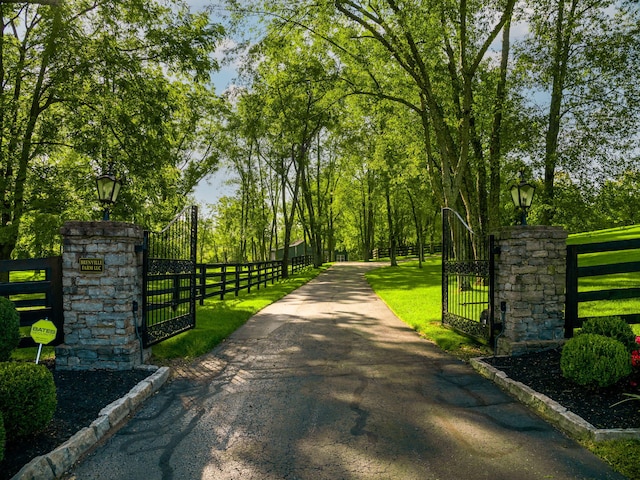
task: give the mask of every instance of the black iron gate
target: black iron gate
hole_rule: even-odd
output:
[[[443,220],[442,277],[442,323],[462,333],[493,345],[495,328],[493,299],[494,283],[494,253],[493,236],[483,237],[475,234],[458,213],[448,207],[442,210]]]
[[[186,208],[179,214],[160,232],[145,232],[145,241],[143,271],[143,288],[142,311],[144,321],[142,329],[143,344],[147,347],[195,327],[196,319],[196,249],[197,227],[197,206],[191,206]]]

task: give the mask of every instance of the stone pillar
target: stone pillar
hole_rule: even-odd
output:
[[[151,352],[150,348],[142,351],[135,320],[140,321],[140,310],[142,290],[142,253],[136,252],[136,246],[143,244],[143,232],[141,228],[130,223],[104,221],[98,222],[74,222],[65,222],[61,230],[63,241],[62,268],[63,272],[64,343],[56,347],[56,368],[64,370],[87,370],[98,369],[121,370],[131,369],[147,360]],[[134,304],[139,307],[134,316]]]
[[[496,321],[501,317],[501,307],[505,307],[503,333],[497,338],[497,352],[501,355],[514,355],[561,345],[564,338],[564,319],[566,264],[566,244],[567,232],[559,227],[533,226],[518,226],[504,229],[495,237],[500,254],[496,255],[495,272],[495,299]]]

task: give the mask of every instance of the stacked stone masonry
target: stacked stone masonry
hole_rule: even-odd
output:
[[[501,304],[506,305],[504,329],[497,342],[498,353],[502,355],[513,355],[560,345],[564,337],[564,318],[566,263],[566,231],[558,227],[532,226],[519,226],[504,229],[495,237],[500,253],[496,256],[495,299],[496,309],[499,313]]]
[[[56,348],[56,368],[76,370],[108,369],[115,370],[126,370],[142,364],[151,351],[142,352],[136,329],[139,311],[134,314],[134,303],[141,305],[142,279],[142,254],[136,251],[136,246],[143,243],[143,232],[138,226],[120,222],[66,222],[61,231],[63,238],[63,301],[65,321],[64,329],[65,337],[64,343]],[[102,271],[81,271],[80,259],[102,262]]]

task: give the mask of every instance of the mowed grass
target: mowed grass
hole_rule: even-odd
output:
[[[206,299],[203,306],[197,305],[196,322],[196,327],[164,341],[152,347],[153,357],[152,361],[161,364],[177,358],[188,360],[192,359],[210,351],[249,319],[253,315],[306,283],[328,268],[329,264],[317,269],[307,269],[273,285],[263,286],[258,291],[255,287],[249,295],[245,290],[237,298],[229,294],[224,300]]]
[[[435,343],[444,350],[464,359],[490,353],[490,349],[468,337],[462,335],[450,329],[444,328],[441,323],[441,256],[430,256],[425,259],[422,268],[418,268],[418,261],[401,262],[398,267],[384,267],[368,272],[365,277],[375,292],[389,307],[397,316],[426,339]]]

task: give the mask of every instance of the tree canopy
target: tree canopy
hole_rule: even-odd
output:
[[[160,222],[180,207],[188,190],[187,172],[200,162],[213,163],[206,156],[208,122],[212,121],[211,109],[215,99],[209,83],[209,74],[218,67],[211,55],[224,32],[220,26],[211,24],[207,15],[190,13],[185,3],[175,2],[167,6],[157,1],[116,0],[69,0],[51,5],[35,5],[31,3],[0,3],[2,26],[0,33],[0,248],[1,257],[49,253],[36,238],[47,236],[52,239],[44,244],[54,247],[58,228],[66,218],[91,219],[98,215],[93,200],[93,177],[104,172],[112,172],[124,180],[123,199],[115,207],[119,218],[149,225]]]
[[[62,2],[0,2],[3,26],[0,38],[0,125],[1,205],[0,250],[3,257],[47,254],[56,248],[55,232],[66,218],[98,218],[91,177],[110,170],[127,181],[113,215],[152,228],[162,224],[187,201],[195,184],[223,164],[232,173],[236,191],[212,207],[202,234],[211,244],[200,249],[203,260],[260,260],[297,239],[306,239],[316,263],[331,259],[338,249],[367,260],[373,248],[439,242],[439,208],[450,207],[461,213],[475,232],[490,233],[517,218],[507,190],[522,171],[539,189],[529,221],[564,226],[573,232],[636,222],[627,206],[638,175],[639,100],[637,92],[640,12],[635,2],[607,0],[427,0],[225,1],[234,22],[225,31],[216,20],[214,7],[194,14],[183,1],[69,0]],[[259,26],[257,35],[229,52],[225,60],[239,64],[237,85],[226,92],[213,92],[210,75],[219,67],[213,54],[227,34]]]

